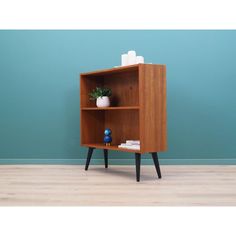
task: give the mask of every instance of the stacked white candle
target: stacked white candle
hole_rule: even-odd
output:
[[[127,54],[122,54],[121,57],[121,66],[133,65],[134,64],[144,63],[144,57],[142,56],[136,56],[136,52],[133,50],[130,51],[129,50]]]
[[[121,57],[121,65],[123,66],[128,65],[128,54],[122,54]]]

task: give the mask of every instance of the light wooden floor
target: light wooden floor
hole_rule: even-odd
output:
[[[163,178],[158,180],[153,166],[141,166],[141,182],[137,183],[135,180],[135,171],[134,166],[109,166],[108,170],[101,166],[91,166],[86,173],[83,166],[73,165],[0,165],[0,206],[18,206],[22,205],[39,206],[102,206],[185,206],[229,206],[236,205],[236,166],[161,166]]]

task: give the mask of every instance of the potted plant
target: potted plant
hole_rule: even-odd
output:
[[[113,94],[112,93],[111,89],[107,88],[96,87],[96,89],[92,90],[92,92],[88,95],[90,95],[90,99],[92,100],[96,100],[96,103],[97,107],[109,107],[110,105],[110,101],[109,97]]]

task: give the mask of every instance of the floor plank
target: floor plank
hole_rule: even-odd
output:
[[[84,166],[74,165],[0,165],[0,205],[3,206],[236,206],[236,166],[161,166],[163,179],[158,179],[155,170],[153,166],[141,166],[141,182],[137,183],[135,180],[135,166],[109,166],[108,170],[101,166],[90,166],[89,171],[84,171]]]

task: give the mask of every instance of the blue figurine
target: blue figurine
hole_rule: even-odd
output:
[[[106,128],[104,132],[105,136],[104,137],[104,142],[106,146],[110,146],[110,145],[112,141],[111,133],[112,133],[110,129],[108,128]]]

